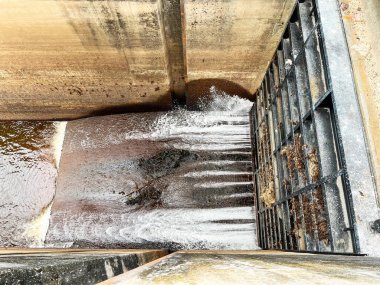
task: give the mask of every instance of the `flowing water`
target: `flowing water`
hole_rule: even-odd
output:
[[[50,205],[54,196],[57,170],[63,138],[65,123],[41,122],[0,122],[0,230],[0,246],[42,246],[47,229],[50,212]]]
[[[39,170],[29,176],[30,169],[17,160],[14,167],[21,167],[15,175],[10,169],[0,178],[7,180],[7,200],[18,207],[23,206],[32,218],[19,232],[26,236],[39,235],[38,241],[27,240],[31,246],[40,245],[46,236],[45,245],[52,246],[141,247],[197,248],[208,249],[256,249],[256,233],[254,217],[249,112],[252,105],[250,101],[221,93],[211,88],[211,96],[199,104],[199,111],[189,111],[182,109],[164,113],[150,113],[128,114],[91,118],[73,121],[67,124],[62,154],[57,151],[54,160],[54,138],[57,131],[57,125],[50,123],[42,136],[43,145],[35,147],[28,155],[34,158],[33,167]],[[16,140],[10,136],[2,145],[4,157],[17,157],[21,155],[8,147]],[[3,218],[9,223],[8,232],[16,228],[14,218],[9,215]],[[11,189],[12,181],[24,181],[17,191]],[[56,162],[60,157],[59,170],[54,200],[54,187],[57,174]],[[31,136],[30,126],[26,125],[26,130],[19,130],[27,137]],[[13,214],[17,211],[5,210],[0,208],[1,213]],[[20,191],[25,191],[27,198],[24,202]],[[48,216],[51,224],[46,234]],[[8,196],[17,192],[14,198]]]

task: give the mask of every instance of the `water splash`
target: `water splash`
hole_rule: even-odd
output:
[[[218,112],[222,111],[227,112],[231,115],[235,114],[238,115],[244,114],[248,114],[252,107],[253,103],[247,99],[242,98],[236,95],[232,96],[223,91],[219,90],[214,86],[211,86],[209,95],[203,98],[201,98],[197,105],[200,110],[211,112],[215,111]]]
[[[253,105],[249,100],[225,94],[212,87],[209,96],[200,100],[197,112],[183,109],[162,113],[128,114],[85,119],[67,123],[65,145],[62,155],[59,181],[47,240],[48,244],[80,244],[108,246],[117,245],[140,247],[196,248],[223,249],[256,249],[254,220],[249,112]]]
[[[52,204],[51,202],[49,205],[43,208],[42,209],[39,215],[34,218],[31,222],[27,224],[25,230],[22,236],[31,242],[27,245],[31,247],[35,247],[39,248],[44,247],[45,238],[48,230]]]
[[[184,174],[183,177],[191,177],[198,178],[202,177],[219,176],[231,176],[248,175],[252,175],[252,172],[244,171],[218,171],[212,170],[214,171],[204,171],[192,172]]]
[[[59,168],[60,158],[61,158],[62,150],[67,122],[55,122],[54,124],[56,129],[55,133],[53,137],[52,144],[54,151],[54,159],[57,170]]]
[[[56,123],[50,122],[44,122],[8,121],[6,122],[0,122],[0,191],[1,195],[0,210],[0,246],[40,246],[47,229],[46,226],[49,218],[50,204],[54,196],[56,183],[57,171],[55,163],[54,153],[55,137],[57,129]]]
[[[198,107],[200,111],[197,112],[180,109],[166,113],[158,117],[150,127],[149,125],[148,132],[132,131],[125,134],[125,140],[136,139],[148,139],[152,140],[175,139],[180,139],[184,142],[191,144],[198,142],[207,143],[212,143],[216,140],[225,143],[233,140],[234,143],[238,142],[247,143],[243,146],[250,148],[250,139],[249,122],[249,112],[254,104],[251,101],[237,96],[232,96],[220,91],[214,85],[210,89],[210,95],[200,99],[198,103]]]

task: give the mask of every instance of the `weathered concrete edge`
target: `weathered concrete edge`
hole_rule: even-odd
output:
[[[349,200],[352,204],[355,218],[354,227],[357,238],[355,242],[359,253],[368,254],[374,256],[380,256],[380,234],[374,233],[371,229],[371,223],[375,220],[379,218],[379,211],[376,194],[376,189],[372,173],[372,169],[368,151],[361,112],[357,96],[348,48],[338,1],[336,0],[317,0],[316,2],[319,12],[326,53],[326,57],[329,68],[329,74],[333,92],[333,99],[337,110],[336,115],[340,130],[339,136],[341,140],[346,162],[347,174],[350,185],[350,195]]]
[[[1,268],[0,273],[0,284],[14,284],[20,282],[23,284],[25,282],[33,284],[41,282],[45,284],[46,281],[61,284],[62,279],[64,280],[62,284],[71,284],[71,282],[79,282],[84,279],[88,282],[100,282],[136,268],[168,254],[167,250],[143,250],[101,251],[75,251],[63,250],[56,252],[43,252],[37,250],[33,253],[4,255],[0,255],[3,258],[19,258],[22,265],[22,260],[26,258],[33,261],[32,265],[17,267]],[[45,257],[48,256],[56,260],[51,265],[38,262],[41,256]],[[68,256],[77,258],[66,263],[64,258],[61,262],[61,258]]]
[[[120,284],[124,284],[124,283],[126,279],[137,275],[142,272],[146,269],[164,260],[168,259],[177,254],[177,252],[175,252],[145,264],[127,272],[114,277],[100,283],[97,284],[100,285],[105,285]]]
[[[299,253],[287,252],[272,250],[240,250],[242,251],[234,250],[181,250],[165,256],[143,265],[127,272],[114,277],[97,284],[100,285],[114,285],[125,284],[126,280],[134,277],[138,275],[145,270],[161,262],[161,261],[169,259],[174,256],[180,254],[201,254],[205,255],[210,254],[216,254],[221,255],[225,254],[244,255],[251,255],[255,256],[260,255],[288,255],[286,256],[293,255],[310,255],[306,253]]]
[[[161,25],[161,31],[164,42],[165,53],[166,53],[168,75],[170,83],[170,90],[175,98],[183,98],[185,94],[185,83],[186,69],[184,57],[184,51],[185,47],[182,39],[184,35],[185,31],[182,27],[183,18],[182,7],[183,4],[181,0],[160,0],[158,3],[158,9]]]
[[[131,253],[135,253],[156,252],[160,252],[163,254],[167,255],[169,251],[162,249],[105,249],[75,248],[0,248],[0,255],[24,254],[30,254],[53,253],[84,253],[88,254],[111,253],[120,254]]]

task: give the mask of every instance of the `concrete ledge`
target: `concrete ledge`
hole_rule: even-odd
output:
[[[40,250],[28,249],[2,249],[0,252],[0,284],[85,284],[94,284],[135,268],[163,256],[168,253],[164,250],[79,250],[66,250],[44,249]]]
[[[255,284],[380,284],[380,258],[375,258],[352,256],[322,255],[303,254],[269,251],[243,251],[234,253],[221,251],[199,251],[195,252],[177,252],[115,277],[101,283],[101,285],[136,284]]]

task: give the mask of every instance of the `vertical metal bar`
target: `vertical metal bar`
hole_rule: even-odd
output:
[[[304,45],[306,61],[307,71],[309,79],[308,85],[310,92],[309,91],[310,97],[309,98],[311,107],[325,89],[326,89],[323,81],[321,81],[321,64],[319,52],[315,47],[317,43],[317,40],[315,36],[315,27],[319,24],[315,21],[314,12],[314,4],[312,0],[305,0],[303,4],[299,4],[299,10],[302,33],[304,39],[307,39]],[[320,237],[324,237],[328,227],[328,233],[331,250],[334,250],[332,239],[331,228],[329,220],[328,211],[324,189],[322,185],[321,188],[316,189],[316,193],[322,193],[315,200],[316,204],[318,207],[318,222],[317,224],[318,234]],[[317,128],[316,124],[318,124],[315,119],[314,113],[312,110],[311,115],[313,128],[316,135],[315,140],[317,149],[313,155],[314,155],[318,162],[318,170],[317,177],[313,177],[314,181],[320,179],[322,172],[321,163],[321,158],[319,149],[320,145],[318,142],[318,138],[320,134],[317,133]],[[319,207],[321,204],[326,209],[324,210]],[[324,224],[323,220],[327,220],[327,225]],[[308,49],[307,43],[310,45]]]
[[[265,209],[263,209],[261,213],[262,224],[263,228],[262,226],[263,232],[263,249],[267,249],[268,248],[267,243],[267,232],[266,230],[267,228],[265,220]]]
[[[273,239],[274,241],[273,248],[278,248],[278,243],[279,245],[278,241],[277,230],[277,226],[275,216],[275,211],[274,207],[272,207],[271,212],[272,223],[273,231]]]
[[[271,248],[275,248],[275,234],[274,236],[275,232],[274,227],[275,227],[273,223],[272,210],[272,208],[269,208],[268,211],[270,221],[271,229]]]
[[[292,230],[290,219],[289,206],[288,200],[286,200],[285,204],[284,204],[286,216],[286,234],[288,238],[290,246],[290,249],[295,250],[296,248],[293,242],[292,234],[291,230]]]
[[[283,215],[282,223],[283,233],[283,238],[285,246],[285,249],[289,250],[290,248],[291,250],[290,244],[289,237],[288,239],[287,232],[287,228],[286,223],[287,225],[287,220],[286,211],[284,207],[285,207],[285,203],[281,203],[280,205],[282,209],[281,210],[281,211]]]
[[[279,144],[280,146],[285,137],[285,132],[286,134],[285,128],[283,114],[284,112],[282,106],[282,98],[280,88],[280,77],[278,63],[278,56],[279,52],[277,50],[276,54],[276,58],[272,64],[274,72],[274,79],[275,85],[277,113],[277,120],[279,131]]]
[[[273,236],[273,227],[271,217],[271,209],[269,208],[266,210],[267,214],[268,226],[269,238],[269,242],[270,246],[268,247],[273,248],[273,241],[274,243]]]
[[[315,170],[319,172],[319,168],[315,164],[317,157],[312,157],[314,147],[316,147],[315,136],[312,120],[305,120],[303,123],[303,134],[305,150],[304,149],[304,154],[308,159],[305,160],[307,171],[306,170],[307,178],[307,183],[310,184],[316,182],[319,178],[319,173],[315,173]],[[319,240],[318,229],[316,220],[315,201],[312,191],[309,191],[306,196],[307,201],[303,204],[307,204],[311,214],[311,220],[312,224],[311,228],[313,231],[313,236],[310,232],[310,238],[314,246],[316,251],[320,251],[319,244]],[[311,162],[308,161],[311,160]]]
[[[263,213],[261,212],[259,213],[260,223],[260,232],[261,232],[260,247],[263,249],[267,248],[265,246],[265,241],[266,239],[264,230],[265,228],[265,226],[263,218]]]
[[[275,208],[274,209],[275,217],[274,215],[276,226],[277,236],[278,248],[283,249],[283,246],[281,232],[281,224],[279,218],[278,211],[279,213],[278,205],[277,205],[273,207]]]
[[[253,189],[254,201],[254,205],[256,216],[256,239],[258,242],[258,244],[261,248],[261,242],[262,238],[261,231],[261,224],[259,210],[260,210],[258,192],[257,178],[257,174],[256,170],[258,169],[257,159],[256,140],[255,130],[257,129],[255,128],[256,122],[256,115],[254,109],[255,108],[252,108],[249,114],[250,120],[250,127],[251,147],[252,145],[251,153],[252,173]],[[256,102],[253,103],[256,104]]]
[[[317,24],[313,13],[314,5],[312,0],[307,0],[303,3],[299,7],[302,29],[303,33],[303,38],[306,39],[305,46],[306,62],[307,60],[308,69],[310,92],[314,103],[316,102],[320,96],[321,96],[325,93],[327,89],[324,75],[324,71],[321,60],[321,55],[319,47],[319,41],[315,27]]]
[[[266,208],[264,211],[265,226],[266,238],[266,248],[271,248],[270,239],[270,230],[269,232],[270,226],[269,226],[267,210]]]
[[[294,80],[294,60],[292,56],[291,41],[292,41],[291,34],[288,39],[284,39],[283,41],[283,45],[285,64],[285,68],[287,73],[286,80],[287,85],[288,89],[288,95],[290,108],[291,118],[291,124],[294,134],[294,127],[299,124],[299,115],[297,100],[296,88]]]
[[[326,206],[328,210],[332,241],[332,250],[340,252],[345,252],[351,250],[348,246],[352,242],[349,234],[345,231],[346,225],[344,219],[343,207],[341,201],[340,192],[337,186],[332,183],[326,183],[324,185],[326,200]],[[324,176],[333,175],[338,172],[338,161],[335,147],[334,136],[332,126],[330,110],[327,108],[318,108],[315,112],[315,117],[317,130],[317,134],[320,134],[318,141],[320,151],[322,174]]]
[[[300,222],[302,230],[299,234],[302,234],[302,237],[300,238],[302,242],[301,243],[300,250],[307,250],[307,245],[306,228],[304,214],[304,210],[302,197],[303,197],[302,195],[298,195],[299,207]]]
[[[292,206],[290,210],[290,212],[292,216],[291,222],[292,228],[292,237],[294,240],[295,241],[294,244],[296,244],[296,249],[299,250],[301,249],[301,239],[299,235],[298,215],[298,206],[297,197],[293,197],[293,198],[288,201],[290,201]]]
[[[280,75],[280,92],[282,100],[283,119],[284,125],[285,134],[284,138],[288,138],[291,132],[291,118],[289,105],[289,101],[287,92],[287,88],[285,78],[286,71],[285,69],[284,54],[283,50],[279,50],[277,54],[278,54],[279,73]]]
[[[305,116],[310,109],[310,102],[308,99],[308,94],[307,73],[305,68],[304,49],[302,33],[300,26],[299,11],[296,9],[292,18],[293,20],[289,25],[290,42],[292,50],[292,60],[295,65],[294,71],[295,75],[294,89],[296,94],[294,103],[297,105],[300,125],[300,137],[302,148],[304,148],[305,142],[305,135],[304,122]],[[312,229],[317,227],[316,226],[315,216],[313,220],[314,207],[311,206],[310,202],[313,203],[312,195],[309,191],[303,195],[299,195],[299,200],[303,238],[303,244],[302,249],[311,250],[319,250],[318,244],[314,238]],[[304,186],[311,181],[308,170],[309,165],[305,155],[305,151],[301,150],[302,157],[297,158],[303,161],[304,173],[298,176],[300,180],[300,186]],[[294,149],[299,147],[294,142]],[[306,200],[302,197],[310,197]]]

